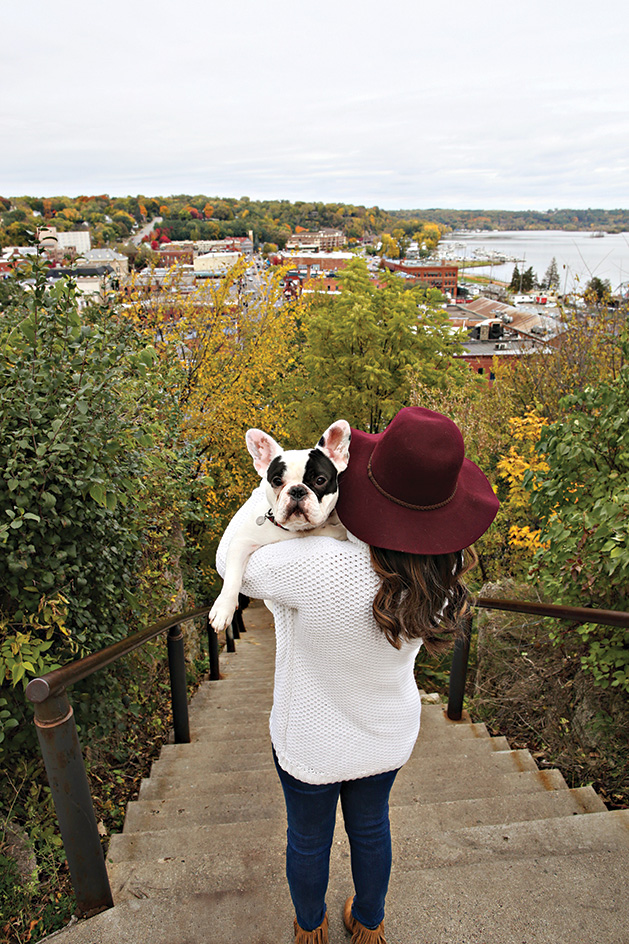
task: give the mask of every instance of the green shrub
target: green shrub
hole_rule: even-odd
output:
[[[544,546],[535,554],[533,571],[550,599],[573,605],[625,611],[629,609],[629,459],[629,365],[625,364],[615,379],[589,387],[561,401],[567,418],[546,427],[538,447],[547,464],[547,470],[530,471],[525,477],[525,486],[530,489],[532,510],[541,521],[540,539]],[[558,628],[553,636],[565,645],[582,650],[581,663],[603,689],[610,686],[629,693],[629,649],[626,629],[589,623],[573,628]],[[625,356],[629,353],[628,344],[622,344]]]

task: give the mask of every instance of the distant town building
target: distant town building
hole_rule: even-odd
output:
[[[53,226],[43,227],[38,230],[38,238],[40,246],[53,255],[57,254],[62,255],[68,251],[72,251],[77,255],[81,255],[91,250],[91,240],[89,230],[70,231],[66,232],[59,231]]]
[[[0,278],[7,277],[12,270],[23,260],[37,254],[37,248],[32,245],[27,247],[8,247],[0,248]]]
[[[491,382],[495,379],[494,374],[495,359],[502,361],[512,361],[536,353],[549,354],[551,349],[546,346],[541,346],[532,341],[515,337],[503,337],[494,339],[473,339],[463,342],[463,352],[459,354],[453,354],[455,358],[465,361],[473,371]]]
[[[232,266],[236,264],[241,255],[240,252],[210,252],[196,257],[193,263],[195,275],[199,277],[205,276],[210,277],[224,275]]]
[[[186,264],[190,265],[193,263],[194,253],[192,246],[184,248],[179,248],[178,244],[161,244],[158,250],[159,256],[159,265],[167,268],[177,264]]]
[[[383,257],[381,267],[393,272],[404,274],[412,279],[417,283],[426,283],[435,288],[439,289],[444,295],[448,295],[453,299],[457,297],[458,275],[458,266],[450,264],[424,264],[405,261],[395,261]]]
[[[510,331],[522,337],[549,336],[555,333],[556,325],[551,317],[540,314],[532,309],[528,311],[493,299],[482,296],[461,307],[467,319],[475,317],[479,320],[494,319],[499,319],[505,324],[509,326]]]
[[[221,240],[198,240],[194,242],[195,254],[204,254],[214,252],[238,252],[247,255],[253,255],[253,240],[249,237],[228,237]]]
[[[253,242],[251,237],[244,236],[242,237],[229,237],[219,240],[190,240],[174,241],[160,244],[158,248],[161,257],[165,259],[171,258],[177,262],[176,254],[180,253],[184,256],[190,255],[190,265],[196,256],[216,252],[237,252],[249,256],[253,254]],[[165,261],[165,265],[172,264]]]
[[[128,256],[109,248],[102,248],[100,249],[92,249],[84,253],[82,257],[89,266],[110,266],[117,278],[122,279],[128,275],[129,267]]]
[[[327,273],[338,271],[346,266],[349,261],[355,256],[350,252],[308,253],[303,251],[296,253],[282,252],[271,258],[274,264],[288,264],[297,271],[299,275],[307,279],[316,278]]]
[[[532,311],[525,311],[490,298],[482,296],[467,304],[458,304],[448,309],[451,325],[455,328],[463,329],[468,337],[463,343],[463,352],[454,356],[465,361],[473,371],[485,377],[491,382],[494,378],[494,357],[501,361],[510,361],[534,354],[547,354],[552,351],[559,325],[552,317]]]
[[[47,282],[54,282],[65,276],[71,277],[76,283],[79,293],[79,308],[90,301],[103,301],[107,292],[111,287],[111,281],[115,274],[111,266],[104,265],[100,266],[56,267],[48,269]]]
[[[286,241],[286,251],[295,250],[315,252],[327,252],[337,248],[343,248],[347,243],[347,239],[341,230],[329,228],[323,228],[315,232],[304,232],[293,235]]]

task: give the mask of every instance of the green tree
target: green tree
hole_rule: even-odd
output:
[[[128,606],[139,542],[136,513],[145,467],[143,460],[143,397],[141,383],[152,354],[140,351],[132,330],[99,309],[80,314],[74,284],[62,279],[50,290],[46,284],[46,266],[38,259],[29,269],[34,281],[33,291],[24,295],[18,289],[3,312],[0,345],[3,357],[0,366],[0,506],[3,510],[0,532],[3,553],[0,559],[0,614],[17,623],[37,611],[42,598],[63,594],[68,600],[68,637],[76,648],[86,650],[123,630],[122,613]]]
[[[587,387],[564,401],[565,418],[545,428],[538,448],[546,464],[525,474],[524,484],[530,491],[531,508],[541,524],[540,537],[543,546],[536,556],[533,567],[550,599],[573,605],[622,610],[629,609],[629,429],[629,365],[625,364],[615,380]],[[626,630],[592,624],[557,631],[557,638],[570,649],[580,651],[582,664],[601,687],[613,686],[629,693],[629,649]],[[625,357],[629,352],[629,346],[624,343]]]
[[[403,228],[395,228],[391,234],[397,245],[398,252],[398,256],[400,259],[404,259],[412,240],[411,236],[405,232]]]
[[[609,301],[611,293],[611,283],[607,280],[603,280],[598,277],[594,276],[587,284],[585,292],[585,296],[586,300],[590,301],[597,305]]]
[[[553,257],[547,269],[540,286],[543,289],[550,291],[557,291],[560,287],[560,279],[556,259],[557,258]]]
[[[537,284],[537,277],[533,270],[532,265],[522,273],[522,278],[521,283],[523,292],[530,292]]]
[[[364,260],[356,258],[340,273],[341,295],[333,298],[323,293],[316,294],[305,326],[306,344],[304,351],[305,380],[307,388],[300,410],[300,422],[305,414],[310,416],[312,432],[323,429],[335,418],[343,417],[356,426],[373,433],[380,431],[400,408],[410,403],[412,383],[419,381],[431,387],[445,388],[462,376],[451,355],[460,348],[458,341],[452,337],[448,318],[441,309],[429,307],[414,291],[406,291],[404,281],[390,274],[383,275],[381,287],[371,280]]]
[[[509,287],[511,291],[520,292],[522,288],[522,276],[519,269],[518,265],[516,264],[513,271],[512,276]]]

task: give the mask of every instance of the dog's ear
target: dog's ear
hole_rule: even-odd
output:
[[[327,429],[319,441],[318,446],[324,453],[334,464],[339,472],[343,471],[347,467],[349,459],[349,446],[351,438],[351,429],[348,422],[344,420],[338,420]]]
[[[269,466],[274,457],[283,452],[282,447],[270,436],[261,430],[253,428],[247,431],[246,436],[246,444],[249,452],[253,458],[255,468],[261,477],[264,477]]]

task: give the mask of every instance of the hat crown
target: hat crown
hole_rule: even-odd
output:
[[[400,411],[381,435],[371,454],[369,468],[371,481],[382,493],[395,502],[418,510],[435,508],[447,503],[453,498],[456,491],[458,477],[464,461],[464,439],[455,423],[441,414],[419,407],[410,407]]]
[[[442,554],[455,552],[471,545],[486,531],[497,513],[499,503],[490,483],[480,468],[464,456],[463,438],[456,424],[443,415],[421,407],[407,407],[400,410],[383,432],[372,434],[353,429],[349,465],[342,475],[336,509],[340,519],[350,533],[370,545],[413,554]]]

